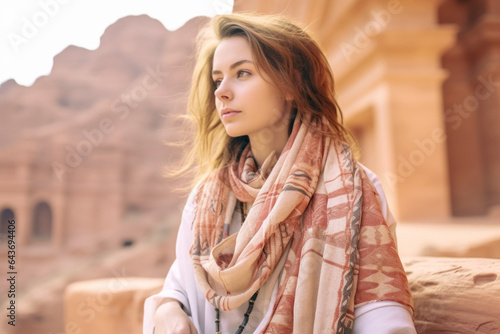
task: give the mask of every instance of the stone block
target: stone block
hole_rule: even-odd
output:
[[[500,333],[500,259],[473,258],[413,257],[402,259],[409,281],[410,289],[414,298],[415,312],[414,316],[416,329],[419,334],[440,334],[444,333],[465,334],[475,333],[494,334]],[[65,294],[65,334],[92,334],[96,333],[117,334],[138,334],[142,332],[143,303],[146,298],[161,290],[164,279],[132,278],[110,278],[72,283],[67,288]]]
[[[65,324],[64,333],[69,334],[91,334],[100,333],[113,334],[142,333],[143,304],[146,298],[161,290],[164,279],[130,277],[125,279],[121,277],[77,282],[71,284],[66,288],[64,298],[64,314]]]

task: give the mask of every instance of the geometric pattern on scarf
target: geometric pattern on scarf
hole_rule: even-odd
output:
[[[213,172],[199,187],[195,198],[196,210],[192,228],[194,239],[190,252],[198,285],[210,303],[221,310],[235,309],[247,301],[267,281],[284,253],[286,258],[279,283],[277,299],[273,306],[273,313],[264,333],[350,333],[353,325],[354,307],[377,301],[395,301],[413,308],[407,280],[396,246],[381,210],[378,194],[362,168],[353,159],[349,145],[344,142],[336,141],[301,123],[297,118],[290,136],[279,158],[269,157],[260,169],[264,171],[275,165],[268,176],[257,171],[249,146],[244,150],[239,161],[235,161],[226,169]],[[233,211],[237,200],[253,203],[239,232],[228,236]]]

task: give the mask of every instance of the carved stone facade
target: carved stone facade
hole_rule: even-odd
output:
[[[378,175],[387,193],[392,210],[398,219],[414,221],[468,215],[498,215],[500,205],[499,192],[500,167],[499,92],[498,86],[500,66],[499,40],[500,4],[494,0],[442,1],[438,0],[312,1],[236,1],[237,10],[270,13],[283,13],[310,27],[324,47],[330,61],[336,79],[338,100],[345,116],[345,122],[357,137],[361,149],[362,161]],[[465,104],[463,113],[452,110],[455,103]],[[482,97],[474,98],[475,88],[482,85]]]
[[[56,254],[62,250],[72,253],[96,253],[136,241],[157,227],[162,218],[149,219],[152,214],[165,217],[169,212],[178,214],[183,198],[171,190],[174,182],[163,179],[162,171],[166,164],[174,159],[173,151],[164,144],[179,138],[180,130],[175,117],[184,111],[185,92],[188,88],[192,63],[184,57],[192,52],[192,42],[200,20],[194,20],[177,32],[167,32],[159,22],[144,16],[121,19],[104,33],[99,50],[91,51],[70,46],[56,57],[52,74],[37,80],[32,87],[21,87],[11,81],[0,87],[0,107],[2,114],[0,125],[0,198],[1,232],[5,233],[8,221],[15,218],[17,245],[24,248],[22,254],[37,256],[40,252]]]

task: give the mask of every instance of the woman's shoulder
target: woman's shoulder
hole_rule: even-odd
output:
[[[195,209],[197,204],[197,196],[199,193],[202,186],[203,188],[204,183],[204,179],[198,181],[190,192],[185,204],[184,211],[189,210],[191,211]]]
[[[377,191],[379,190],[378,188],[379,186],[381,190],[382,189],[380,181],[377,175],[371,170],[360,162],[357,162],[358,165],[362,167],[368,177],[374,186],[376,187]]]
[[[358,162],[358,165],[363,168],[367,176],[373,185],[378,194],[380,199],[380,203],[383,215],[390,225],[393,223],[393,218],[388,208],[388,203],[386,195],[382,186],[382,184],[378,176],[371,170],[369,168]]]
[[[195,207],[196,203],[195,199],[197,194],[199,185],[197,184],[191,191],[186,201],[185,208],[189,208],[193,209]]]

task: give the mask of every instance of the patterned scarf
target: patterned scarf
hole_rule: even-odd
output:
[[[227,168],[213,173],[200,185],[196,197],[197,208],[193,226],[194,240],[191,250],[191,255],[197,282],[208,301],[221,310],[235,309],[247,301],[267,281],[284,253],[287,258],[279,281],[278,293],[271,317],[264,333],[350,333],[353,323],[354,307],[376,301],[394,301],[413,307],[406,276],[398,256],[395,244],[381,211],[378,195],[364,171],[352,158],[349,144],[331,139],[296,119],[290,138],[267,178],[257,172],[249,146],[244,150],[240,159]],[[241,202],[253,202],[240,232],[227,236],[237,198]],[[275,163],[269,157],[265,164]]]

